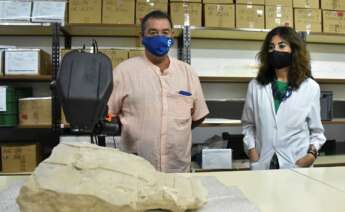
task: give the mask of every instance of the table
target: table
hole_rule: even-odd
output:
[[[242,171],[210,172],[188,173],[181,174],[188,176],[214,176],[226,186],[237,186],[243,193],[246,197],[260,208],[262,212],[303,212],[310,211],[314,212],[337,211],[345,211],[345,167],[322,167],[318,168],[298,169],[273,170],[255,171]],[[11,182],[18,180],[24,179],[28,176],[0,176],[0,191]]]
[[[259,207],[262,212],[300,212],[310,211],[314,212],[337,211],[345,211],[345,193],[331,185],[331,183],[327,184],[307,176],[296,170],[290,169],[292,170],[278,170],[256,171],[219,172],[207,172],[193,173],[193,175],[202,176],[214,176],[224,184],[227,186],[236,186],[243,192],[245,196]],[[342,175],[344,168],[342,167],[336,167],[332,170],[334,178],[331,179],[338,181],[343,180],[345,183],[345,178],[335,180],[338,174]],[[328,172],[328,168],[311,168],[314,169],[320,169],[319,172]]]
[[[323,168],[319,168],[301,169],[295,169],[296,172],[309,178],[334,188],[335,189],[345,193],[345,167],[328,167],[327,169]]]

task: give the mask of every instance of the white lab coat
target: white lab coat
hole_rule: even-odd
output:
[[[291,96],[281,103],[277,112],[275,112],[271,83],[265,86],[259,84],[256,80],[252,80],[249,84],[244,108],[242,116],[242,126],[244,137],[244,146],[246,153],[250,148],[255,148],[259,155],[260,159],[256,162],[251,163],[251,169],[268,169],[272,157],[276,152],[278,159],[280,168],[297,168],[296,161],[306,155],[310,144],[312,144],[318,149],[323,145],[326,140],[320,116],[320,90],[319,86],[314,80],[309,78],[303,82],[297,90],[293,91]]]

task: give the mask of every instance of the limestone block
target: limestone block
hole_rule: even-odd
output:
[[[42,211],[47,212],[73,212],[78,211],[87,212],[144,211],[154,209],[163,209],[173,211],[184,211],[188,209],[196,209],[202,207],[207,201],[207,191],[202,185],[199,179],[191,177],[186,177],[175,174],[167,174],[156,171],[152,165],[147,161],[137,156],[121,152],[116,149],[101,147],[95,145],[83,143],[60,143],[53,151],[52,155],[40,164],[29,178],[21,189],[17,201],[22,212]]]

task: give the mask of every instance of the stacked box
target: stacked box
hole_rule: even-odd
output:
[[[293,0],[293,7],[296,8],[313,8],[318,9],[320,8],[320,4],[319,0]]]
[[[217,27],[230,28],[234,28],[235,26],[235,5],[231,4],[217,3],[216,5],[215,3],[211,4],[207,3],[209,4],[204,4],[204,19],[205,27]],[[210,0],[206,1],[209,2]]]
[[[21,98],[28,97],[32,96],[32,89],[31,87],[21,88],[15,88],[11,86],[0,86],[0,127],[13,127],[17,125],[18,121],[18,99]]]
[[[39,151],[38,144],[3,144],[1,147],[1,158],[2,172],[8,173],[23,172],[32,172],[36,167],[39,161]]]
[[[41,1],[34,1],[33,3],[32,16],[32,22],[54,22],[63,23],[65,22],[66,2],[64,1],[45,1],[39,0]]]
[[[30,22],[31,13],[32,5],[31,1],[0,1],[0,22],[24,22],[22,23]]]
[[[323,10],[323,31],[329,33],[345,33],[345,11],[337,11]]]
[[[72,24],[97,24],[101,23],[102,15],[102,0],[69,0],[69,23]]]
[[[177,2],[174,2],[170,3],[170,13],[172,21],[174,25],[179,25],[183,26],[183,25],[200,26],[202,25],[202,5],[199,3],[189,3]]]
[[[292,0],[265,0],[265,5],[276,6],[292,7]]]
[[[52,123],[52,112],[51,97],[34,97],[30,98],[21,98],[18,100],[19,120],[19,126],[24,126],[22,127],[29,126],[29,127],[36,126],[50,126]],[[67,124],[63,111],[62,110],[61,117],[61,123],[63,124]]]
[[[129,58],[135,57],[142,56],[145,54],[145,50],[143,49],[130,49],[129,53],[128,57],[129,55]]]
[[[250,4],[259,5],[263,5],[265,4],[265,0],[236,0],[236,4]]]
[[[38,74],[42,75],[51,74],[51,58],[49,54],[40,49],[5,49],[5,64],[4,69],[5,75],[38,75]]]
[[[265,27],[265,19],[264,6],[256,5],[241,5],[237,4],[236,7],[236,28],[249,28],[264,29]]]
[[[295,29],[297,31],[316,32],[321,32],[322,30],[322,25],[321,10],[319,9],[296,9],[295,7],[294,11]]]
[[[103,0],[102,15],[102,23],[105,24],[134,24],[135,18],[135,0]]]
[[[128,59],[128,50],[122,49],[101,49],[100,51],[106,55],[108,56],[112,63],[112,67],[114,68],[123,61]]]
[[[150,12],[154,10],[160,10],[167,13],[168,11],[168,0],[149,0],[151,1],[143,0],[137,0],[136,3],[136,24],[140,24],[143,17]]]
[[[293,27],[293,11],[292,7],[272,6],[265,6],[265,23],[266,29],[272,29],[278,26],[288,26]]]
[[[321,8],[327,10],[345,10],[345,0],[321,0]]]

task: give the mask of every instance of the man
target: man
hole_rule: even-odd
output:
[[[170,57],[167,54],[173,43],[172,23],[169,17],[164,13],[160,11],[154,11],[143,17],[141,29],[142,42],[145,47],[145,55],[127,60],[117,66],[114,71],[114,87],[113,92],[108,103],[109,107],[109,111],[120,119],[122,126],[122,140],[120,149],[132,153],[136,154],[148,160],[158,170],[165,172],[186,172],[190,170],[191,150],[191,128],[196,126],[202,122],[204,118],[209,112],[204,99],[199,79],[197,75],[188,64]]]

